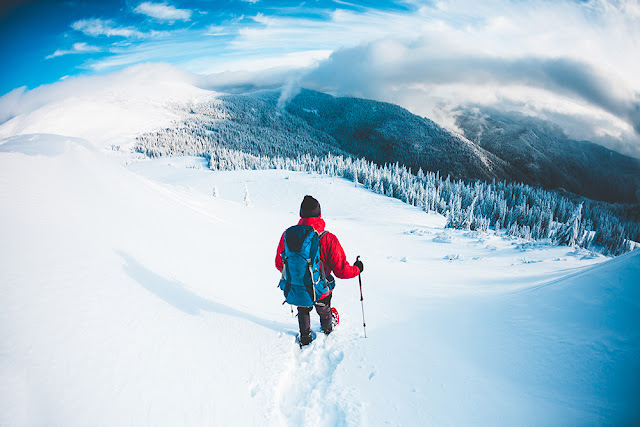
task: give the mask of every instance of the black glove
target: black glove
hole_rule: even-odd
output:
[[[353,264],[353,265],[358,268],[359,268],[361,274],[364,270],[364,267],[362,261],[358,260]]]

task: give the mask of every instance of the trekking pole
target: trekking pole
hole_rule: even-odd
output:
[[[361,299],[361,303],[363,322],[364,336],[366,339],[366,326],[364,312],[363,300],[362,285],[361,279],[361,275],[360,272],[358,276],[359,280],[360,292]],[[358,261],[360,256],[357,256],[356,261]]]

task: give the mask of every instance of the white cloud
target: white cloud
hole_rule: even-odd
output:
[[[121,27],[115,26],[114,22],[110,20],[94,19],[83,19],[77,21],[72,24],[72,28],[85,34],[93,37],[102,36],[112,37],[113,36],[127,37],[144,38],[145,34],[133,27]]]
[[[134,9],[134,12],[148,16],[159,20],[172,22],[179,21],[189,21],[193,11],[186,9],[178,9],[166,3],[161,3],[143,2]]]
[[[82,42],[78,43],[74,43],[71,49],[67,50],[57,50],[52,54],[47,56],[46,59],[51,59],[56,57],[65,55],[70,54],[80,54],[100,52],[102,50],[100,47],[88,45],[87,43]]]
[[[204,35],[207,36],[228,36],[234,34],[235,32],[231,30],[228,26],[224,26],[216,25],[214,24],[207,27],[205,32]]]
[[[276,68],[295,69],[310,67],[323,60],[328,58],[332,52],[329,50],[314,50],[310,51],[303,51],[285,54],[275,54],[258,57],[234,57],[234,55],[223,57],[209,58],[205,57],[192,60],[184,65],[190,71],[201,74],[221,73],[227,71],[245,71],[249,70],[253,73],[263,70]]]
[[[147,40],[129,45],[113,45],[110,50],[112,55],[96,60],[91,60],[86,62],[83,67],[89,69],[102,72],[111,69],[119,69],[128,66],[146,62],[174,62],[182,58],[186,61],[194,58],[199,58],[211,53],[211,49],[215,48],[207,38],[199,37],[196,41],[189,37],[182,31],[171,32],[172,37],[151,40]]]

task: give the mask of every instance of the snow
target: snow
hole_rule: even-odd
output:
[[[16,136],[26,134],[48,133],[83,138],[100,147],[116,146],[127,148],[135,144],[135,137],[142,133],[170,126],[173,121],[181,119],[182,115],[173,106],[201,102],[215,98],[217,93],[197,88],[188,75],[167,64],[143,64],[127,68],[120,72],[97,76],[73,78],[50,85],[45,85],[24,93],[18,89],[0,98],[0,137]]]
[[[444,230],[445,219],[336,178],[283,171],[211,172],[202,159],[190,157],[142,161],[126,154],[101,150],[98,144],[68,130],[62,136],[42,134],[12,136],[0,141],[0,425],[170,425],[539,425],[632,424],[640,422],[639,250],[611,260],[581,250],[509,239],[501,235]],[[280,275],[274,267],[275,248],[283,230],[296,222],[299,204],[306,193],[319,199],[328,229],[338,236],[351,263],[359,254],[366,268],[362,276],[367,338],[364,338],[358,279],[339,280],[332,300],[342,316],[339,328],[329,337],[319,333],[316,341],[301,351],[294,341],[298,326],[276,285]],[[252,206],[244,206],[244,188],[248,189]],[[319,332],[318,316],[312,316],[312,328]],[[220,197],[211,196],[215,185]]]

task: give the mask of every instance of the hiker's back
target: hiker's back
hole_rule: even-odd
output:
[[[320,240],[325,231],[320,234],[310,225],[298,224],[287,229],[284,234],[284,249],[280,254],[283,263],[282,276],[279,285],[283,291],[287,303],[301,307],[311,307],[323,295],[331,290],[327,282],[324,269],[320,255]]]

